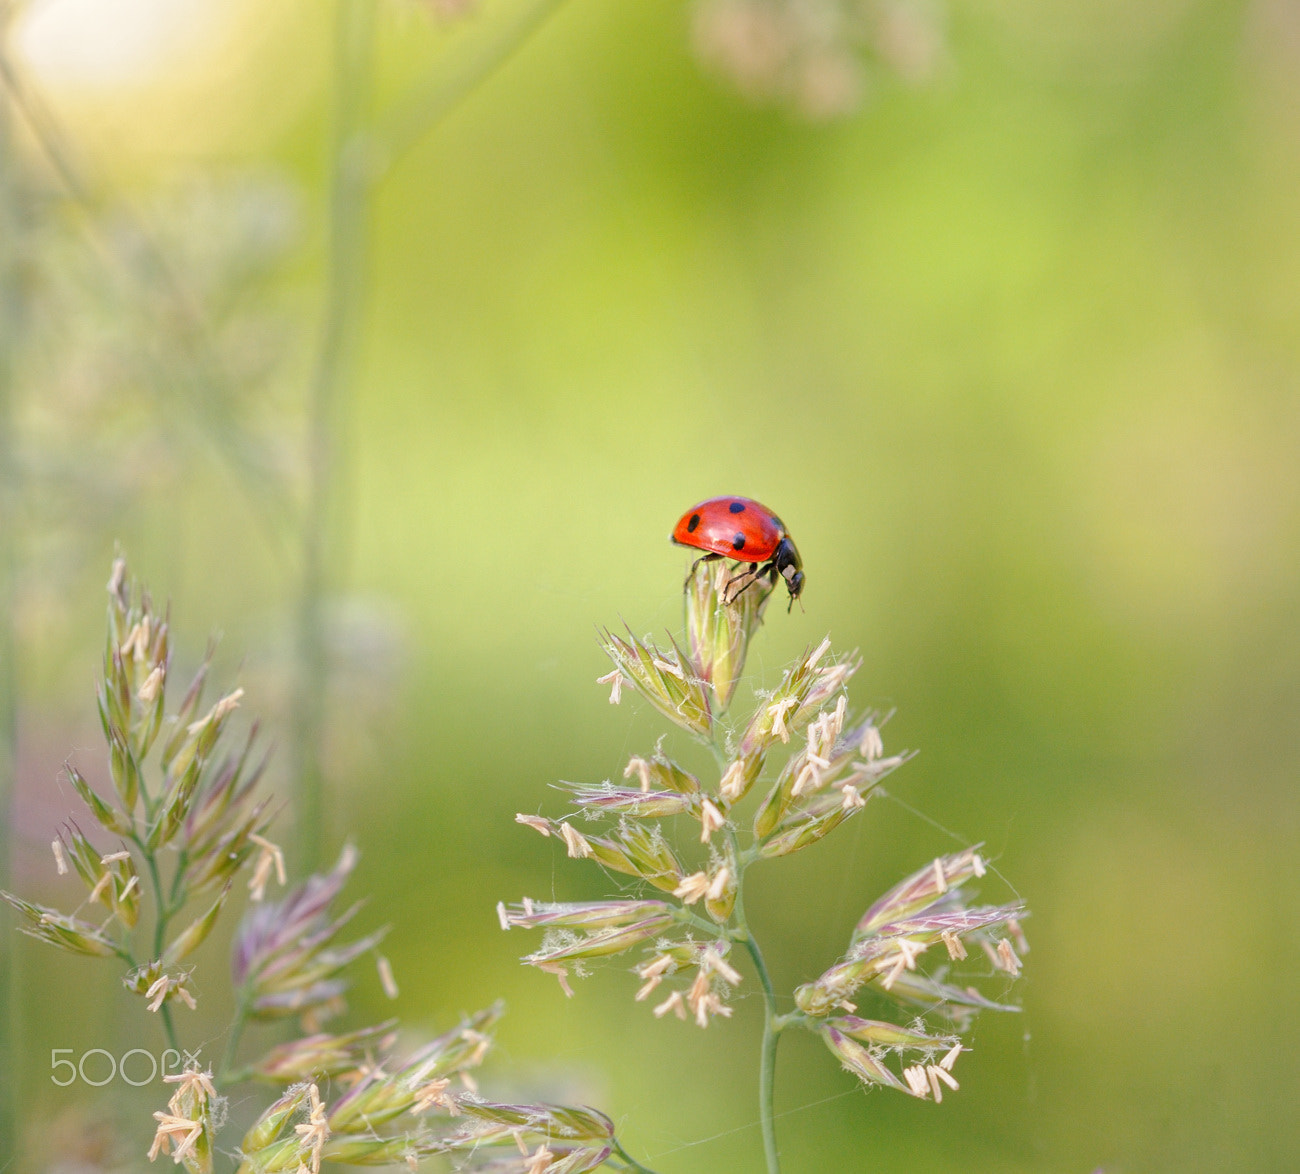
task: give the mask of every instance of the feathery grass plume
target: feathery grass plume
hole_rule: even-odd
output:
[[[498,912],[503,929],[570,927],[589,931],[652,922],[658,925],[671,924],[671,910],[665,902],[656,900],[638,901],[626,900],[573,903],[554,903],[526,901],[521,906],[510,909],[499,903]]]
[[[1023,903],[979,907],[967,906],[964,882],[984,874],[985,866],[976,848],[938,858],[890,890],[867,910],[856,927],[846,956],[812,982],[799,987],[794,994],[800,1010],[810,1016],[825,1016],[838,1007],[852,1008],[848,1001],[862,985],[873,981],[883,992],[890,992],[904,972],[917,970],[917,959],[931,947],[942,944],[950,961],[966,958],[965,940],[989,941],[988,930],[1008,925],[1024,914]]]
[[[164,1076],[164,1081],[177,1085],[165,1112],[155,1112],[153,1116],[157,1124],[154,1140],[147,1156],[152,1163],[160,1154],[170,1155],[175,1164],[184,1166],[188,1174],[213,1174],[213,1138],[215,1131],[225,1120],[225,1098],[219,1097],[212,1080],[212,1073],[200,1071],[196,1065],[191,1064],[180,1074]]]
[[[710,684],[720,710],[727,709],[742,673],[749,642],[760,625],[774,586],[768,578],[748,579],[743,590],[736,591],[729,568],[724,561],[702,563],[686,582],[686,624],[687,646],[701,678]]]
[[[444,1140],[449,1151],[465,1150],[479,1157],[474,1170],[516,1171],[520,1174],[571,1174],[596,1168],[605,1163],[613,1154],[614,1128],[610,1119],[594,1110],[545,1105],[498,1104],[469,1097],[458,1102],[466,1123]],[[491,1154],[489,1147],[514,1147],[518,1153],[503,1157]]]
[[[648,640],[640,640],[629,633],[626,639],[607,630],[602,635],[602,646],[615,665],[615,670],[601,681],[612,684],[611,700],[616,700],[623,684],[630,686],[672,722],[706,740],[712,736],[712,717],[707,685],[694,661],[672,641],[672,651],[664,651]]]
[[[395,1040],[396,1018],[379,1024],[341,1034],[315,1033],[273,1047],[246,1070],[251,1078],[275,1085],[282,1085],[300,1082],[316,1082],[362,1068],[369,1053],[388,1049]]]
[[[127,989],[143,996],[147,1001],[147,1009],[151,1012],[157,1012],[174,1000],[179,1000],[192,1010],[198,1005],[195,996],[189,984],[193,970],[165,971],[163,962],[160,958],[128,972],[123,978],[123,984]]]
[[[66,949],[118,958],[127,964],[124,985],[143,996],[150,1011],[160,1011],[170,1045],[178,1045],[170,1008],[177,1000],[192,1008],[196,1001],[187,974],[177,966],[209,936],[228,900],[234,877],[251,856],[250,839],[268,831],[267,802],[253,795],[265,760],[249,768],[253,736],[238,755],[225,755],[220,748],[244,692],[238,688],[222,696],[199,717],[212,647],[180,703],[170,710],[171,647],[169,618],[132,579],[122,558],[114,562],[108,585],[108,622],[97,701],[113,792],[112,800],[97,792],[77,767],[66,764],[67,777],[99,827],[116,838],[117,848],[104,854],[71,819],[59,833],[58,844],[88,890],[87,906],[104,905],[109,915],[97,926],[40,907],[28,931]],[[6,897],[30,921],[27,903]],[[206,902],[195,910],[191,902],[206,895]]]
[[[731,1015],[730,992],[745,980],[732,957],[736,946],[750,957],[766,1007],[759,1075],[761,1121],[769,1174],[779,1170],[772,1097],[777,1042],[784,1031],[797,1028],[815,1033],[841,1065],[865,1083],[936,1101],[959,1086],[951,1071],[963,1048],[959,1036],[977,1010],[1017,1010],[947,981],[949,966],[967,958],[966,943],[975,943],[1008,978],[1020,972],[1022,903],[972,905],[971,883],[986,874],[977,848],[941,857],[896,885],[865,911],[841,960],[793,992],[795,1010],[781,1014],[762,951],[745,917],[744,884],[748,869],[810,847],[862,811],[884,777],[908,761],[909,753],[885,754],[881,714],[850,711],[846,685],[862,663],[856,654],[836,655],[828,638],[796,657],[771,691],[758,690],[752,712],[732,719],[727,712],[751,642],[761,624],[771,584],[734,595],[732,572],[722,563],[697,563],[686,582],[686,655],[674,640],[672,653],[606,633],[605,647],[616,667],[601,683],[636,689],[677,726],[710,745],[717,763],[716,779],[695,778],[676,765],[659,744],[651,755],[632,757],[622,775],[627,784],[560,784],[585,822],[580,832],[569,816],[518,815],[516,820],[563,842],[569,857],[590,859],[660,890],[658,895],[576,903],[525,901],[519,906],[497,906],[502,928],[544,930],[542,945],[522,961],[556,976],[569,996],[569,972],[581,974],[593,960],[641,953],[630,966],[640,983],[634,999],[648,1002],[657,1018],[689,1019],[702,1028]],[[860,1018],[850,998],[866,985],[912,1010],[905,1022]],[[918,969],[918,958],[935,946],[943,948],[944,967],[933,976]],[[753,814],[742,819],[739,804],[766,778]],[[708,861],[693,872],[680,865],[702,850]],[[886,1061],[899,1056],[897,1072]]]
[[[285,1136],[286,1132],[297,1132],[289,1129],[292,1121],[308,1100],[309,1090],[317,1088],[314,1083],[305,1081],[291,1086],[274,1102],[266,1108],[242,1138],[239,1149],[241,1157],[240,1174],[265,1174],[271,1170],[296,1168],[296,1145],[294,1140]]]
[[[542,928],[548,931],[541,948],[525,958],[525,962],[558,977],[566,993],[572,994],[567,982],[568,967],[572,966],[581,974],[583,961],[623,953],[673,925],[674,917],[671,908],[664,901],[617,901],[574,903],[543,903],[526,900],[521,906],[510,908],[499,902],[498,915],[502,928]]]
[[[752,101],[788,104],[809,120],[820,121],[848,115],[860,105],[874,75],[886,69],[910,84],[926,81],[939,72],[945,57],[942,10],[936,0],[696,0],[693,29],[696,52],[705,65],[724,76]]]
[[[886,758],[876,750],[881,744],[879,715],[869,712],[846,729],[847,701],[842,694],[834,712],[808,726],[805,746],[788,759],[759,808],[753,823],[754,834],[762,840],[838,806],[850,810],[863,804],[869,792],[887,775],[910,757],[904,753]]]
[[[682,869],[657,826],[647,828],[627,818],[622,819],[610,837],[593,836],[579,831],[572,822],[547,820],[543,817],[518,814],[516,820],[548,836],[553,835],[565,843],[567,854],[573,858],[589,858],[606,867],[638,878],[666,891],[672,891],[680,881]]]
[[[243,894],[249,905],[233,936],[231,970],[236,1008],[222,1062],[210,1071],[188,1062],[166,1107],[153,1114],[150,1161],[167,1156],[191,1174],[212,1174],[229,1087],[249,1079],[272,1085],[277,1093],[242,1138],[237,1154],[243,1174],[319,1174],[323,1163],[409,1166],[438,1154],[464,1169],[510,1168],[503,1137],[534,1148],[514,1167],[532,1173],[586,1170],[609,1162],[621,1169],[639,1169],[619,1147],[608,1119],[593,1110],[563,1106],[499,1104],[477,1097],[473,1071],[483,1063],[504,1008],[495,1003],[414,1050],[398,1053],[396,1020],[333,1035],[319,1030],[319,1021],[343,1009],[348,965],[379,944],[383,929],[342,944],[338,938],[361,905],[332,909],[358,858],[349,843],[329,873],[308,876],[279,900],[266,900],[267,888],[288,881],[284,854],[270,838],[271,798],[257,795],[267,758],[255,751],[257,723],[235,751],[223,748],[244,693],[237,688],[204,707],[212,646],[178,706],[167,709],[170,657],[168,625],[118,559],[112,570],[103,681],[96,688],[114,797],[105,797],[70,763],[67,777],[110,845],[97,844],[70,818],[51,839],[56,877],[80,890],[79,917],[0,892],[17,914],[20,930],[69,952],[119,959],[123,982],[162,1023],[170,1048],[182,1049],[172,1009],[197,1006],[194,960],[231,905]],[[680,883],[680,869],[662,837],[629,817],[610,837],[585,838],[569,824],[554,829],[576,855],[588,855],[670,890]],[[621,933],[641,942],[673,925],[668,901],[531,910],[515,915],[553,922],[597,953]],[[632,792],[643,806],[593,801],[593,808],[617,814],[697,808],[699,783],[658,754],[630,770],[647,789]],[[248,1024],[300,1017],[300,1031],[240,1069],[238,1049]],[[380,979],[393,995],[392,970],[380,959]]]
[[[66,915],[46,906],[28,902],[7,891],[0,891],[0,896],[21,916],[20,932],[70,952],[94,956],[108,956],[121,953],[122,948],[118,942],[103,932],[103,928],[71,915]]]
[[[452,1077],[471,1087],[475,1083],[468,1073],[481,1065],[492,1045],[491,1031],[503,1012],[499,1003],[463,1020],[458,1026],[405,1057],[381,1055],[380,1062],[358,1066],[352,1076],[352,1085],[325,1114],[331,1136],[374,1134],[376,1128],[406,1114],[428,1117],[436,1107],[448,1118],[457,1114],[458,1098],[448,1091]]]
[[[658,748],[650,758],[635,756],[630,758],[622,773],[623,779],[638,783],[638,787],[614,785],[607,780],[598,786],[562,782],[558,785],[572,794],[575,805],[590,812],[627,815],[639,818],[667,816],[686,813],[698,816],[701,804],[699,780],[662,754]]]
[[[492,1043],[490,1032],[503,1011],[499,1004],[465,1019],[458,1026],[403,1057],[391,1052],[392,1032],[388,1032],[351,1067],[330,1066],[348,1089],[330,1104],[321,1094],[317,1076],[289,1088],[248,1130],[240,1146],[242,1174],[273,1174],[277,1171],[318,1170],[322,1162],[356,1165],[408,1163],[433,1155],[450,1156],[461,1169],[497,1169],[497,1145],[548,1147],[558,1164],[537,1169],[593,1169],[613,1153],[614,1129],[608,1118],[594,1110],[560,1105],[519,1105],[492,1103],[471,1091],[452,1092],[452,1079],[472,1087],[470,1071],[482,1063]],[[305,1046],[291,1067],[301,1072],[310,1055],[322,1056],[332,1051],[336,1061],[363,1042],[361,1032],[351,1037],[334,1037],[334,1044]],[[384,1029],[367,1029],[371,1039]]]
[[[127,835],[133,830],[131,821],[121,812],[99,797],[82,775],[70,763],[65,763],[64,769],[75,790],[99,823],[107,830],[117,835]]]
[[[358,854],[351,844],[345,845],[334,868],[327,874],[312,875],[279,903],[255,904],[246,914],[236,934],[232,954],[232,979],[252,1019],[269,1019],[340,1009],[339,1000],[349,984],[340,972],[357,957],[373,949],[388,931],[383,928],[341,947],[330,944],[361,907],[358,902],[336,917],[329,908],[356,864]]]
[[[615,786],[608,783],[598,786],[565,785],[572,793],[575,807],[593,812],[632,816],[636,818],[655,818],[687,813],[698,815],[701,801],[697,794],[668,791],[643,791],[632,788]]]

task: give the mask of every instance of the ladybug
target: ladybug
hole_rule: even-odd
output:
[[[766,575],[775,586],[778,575],[784,579],[789,593],[791,606],[802,590],[804,578],[800,556],[783,523],[771,510],[753,499],[723,495],[701,502],[682,514],[671,535],[672,543],[708,551],[691,566],[692,575],[700,562],[729,558],[750,564],[746,581],[740,591]]]

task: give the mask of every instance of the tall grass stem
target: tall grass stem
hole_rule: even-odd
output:
[[[298,683],[294,739],[298,865],[304,871],[315,871],[321,859],[324,827],[322,736],[324,727],[328,666],[324,603],[346,544],[335,523],[342,478],[340,437],[343,433],[352,350],[363,301],[368,245],[368,184],[361,147],[371,83],[375,7],[367,0],[337,0],[334,52],[335,86],[331,147],[327,283],[317,352],[309,391],[307,452],[308,498],[301,533],[302,566],[297,628],[298,652]]]
[[[298,674],[294,740],[299,867],[312,872],[320,862],[325,834],[322,741],[328,684],[325,601],[346,564],[350,542],[340,504],[345,498],[346,462],[340,438],[346,435],[355,342],[364,307],[369,245],[370,193],[394,161],[430,131],[513,56],[564,0],[528,0],[474,52],[454,59],[450,70],[436,69],[427,85],[407,98],[373,130],[368,130],[374,54],[374,5],[366,0],[338,0],[335,39],[335,89],[331,146],[327,289],[308,401],[308,500],[301,533],[302,568],[297,622]]]
[[[0,887],[11,887],[10,847],[17,759],[16,637],[14,611],[16,602],[18,477],[13,443],[15,352],[21,324],[23,290],[19,243],[23,238],[20,222],[23,218],[23,196],[11,118],[6,104],[0,101]],[[0,1056],[15,1057],[17,1042],[17,987],[14,971],[14,935],[0,934]],[[17,1157],[16,1065],[7,1061],[0,1065],[0,1139],[8,1139],[13,1159]],[[8,23],[6,10],[0,10],[0,58],[3,58]]]

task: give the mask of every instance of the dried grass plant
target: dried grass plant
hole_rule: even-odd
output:
[[[605,632],[602,643],[615,668],[599,681],[610,686],[612,704],[632,690],[689,737],[709,747],[716,761],[716,777],[702,781],[669,757],[662,746],[627,761],[620,784],[569,785],[573,808],[561,819],[521,813],[517,821],[564,842],[568,855],[635,879],[635,890],[606,901],[563,903],[528,900],[498,909],[503,929],[540,929],[545,936],[523,961],[557,977],[566,995],[572,995],[571,974],[584,975],[595,961],[623,956],[637,980],[636,1001],[651,1001],[654,1016],[690,1019],[702,1029],[730,1016],[733,991],[756,979],[766,1006],[757,1075],[760,1115],[768,1174],[780,1170],[773,1101],[778,1040],[797,1029],[817,1034],[837,1062],[864,1082],[936,1102],[959,1087],[952,1069],[965,1047],[961,1037],[979,1010],[1016,1011],[1016,1006],[984,996],[969,980],[978,976],[1016,977],[1025,951],[1022,902],[976,905],[974,889],[987,870],[978,846],[930,860],[866,907],[837,961],[779,1001],[762,949],[746,916],[745,883],[750,868],[776,866],[782,859],[811,847],[861,812],[886,776],[907,761],[907,753],[885,754],[878,713],[850,710],[846,686],[861,664],[856,654],[835,655],[828,638],[794,660],[749,714],[732,719],[728,710],[773,587],[762,579],[739,591],[725,563],[698,563],[687,582],[685,645]],[[897,1009],[894,1020],[858,1016],[859,992],[882,998]],[[740,958],[747,957],[754,978],[743,975]]]
[[[569,1174],[596,1168],[642,1169],[623,1152],[610,1119],[594,1109],[564,1105],[499,1103],[482,1097],[472,1072],[486,1059],[502,1008],[495,1003],[409,1051],[399,1047],[396,1020],[333,1034],[323,1024],[342,1011],[354,963],[373,955],[382,982],[392,993],[392,970],[377,949],[385,930],[346,940],[346,928],[360,905],[336,906],[358,856],[349,844],[329,871],[308,876],[273,901],[267,890],[288,881],[283,854],[270,835],[275,803],[259,787],[266,759],[256,751],[257,729],[232,747],[230,726],[244,693],[236,688],[204,707],[210,655],[178,699],[172,685],[170,620],[130,578],[120,558],[109,580],[108,629],[98,703],[113,788],[112,798],[100,796],[70,763],[66,769],[98,841],[111,837],[114,847],[103,852],[71,816],[51,840],[53,868],[80,892],[71,912],[36,904],[4,890],[0,895],[16,913],[21,931],[60,950],[113,963],[146,1014],[158,1014],[170,1046],[188,1059],[182,1071],[164,1076],[174,1091],[154,1117],[149,1160],[167,1156],[191,1174],[234,1168],[242,1174],[319,1173],[322,1163],[414,1166],[425,1157],[443,1156],[457,1169]],[[220,1064],[202,1068],[183,1016],[197,1008],[192,957],[242,889],[249,905],[232,938],[230,976],[236,1009]],[[247,1081],[270,1086],[261,1114],[239,1137],[225,1136],[229,1090]],[[242,1063],[240,1049],[247,1024],[281,1022],[291,1038]],[[205,974],[205,990],[220,980]]]

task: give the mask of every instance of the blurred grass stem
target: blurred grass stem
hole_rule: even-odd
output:
[[[325,831],[323,744],[328,686],[328,659],[324,604],[346,561],[348,548],[347,519],[339,515],[346,475],[340,439],[347,431],[353,351],[364,304],[369,247],[368,220],[370,192],[396,159],[429,132],[515,53],[564,0],[529,0],[469,55],[454,57],[449,70],[437,69],[427,86],[407,99],[376,128],[367,130],[373,75],[375,16],[371,0],[338,0],[335,33],[334,115],[331,143],[327,289],[308,402],[308,501],[302,524],[302,573],[297,622],[297,693],[293,742],[299,867],[310,873],[320,865]]]
[[[375,9],[369,0],[339,0],[336,16],[334,113],[331,145],[327,284],[321,329],[308,400],[308,501],[302,524],[302,576],[297,628],[298,676],[294,737],[298,855],[301,870],[314,872],[321,857],[323,828],[323,745],[328,663],[324,622],[324,604],[331,565],[337,567],[344,540],[336,531],[336,503],[342,498],[338,438],[343,432],[352,349],[363,299],[367,251],[368,180],[363,168],[362,137],[371,85]]]
[[[426,83],[387,114],[374,135],[374,155],[385,169],[390,167],[448,115],[487,78],[508,61],[563,4],[565,0],[521,0],[499,29],[494,29],[470,52],[455,56],[449,70],[436,69]]]
[[[217,1073],[217,1079],[220,1084],[226,1085],[234,1083],[243,1078],[243,1074],[236,1071],[234,1067],[239,1045],[247,1019],[248,1011],[247,997],[241,988],[238,999],[236,1014],[231,1026],[227,1042]]]
[[[10,844],[17,759],[16,635],[14,613],[16,601],[18,476],[13,441],[14,418],[13,400],[16,343],[21,329],[24,291],[20,252],[25,205],[9,108],[0,101],[0,887],[11,888]],[[14,970],[14,936],[6,933],[0,939],[0,1058],[17,1055],[17,987]],[[17,1158],[16,1066],[7,1060],[0,1064],[0,1139],[6,1139],[12,1157]],[[0,7],[0,60],[3,60],[9,21],[9,5]]]

